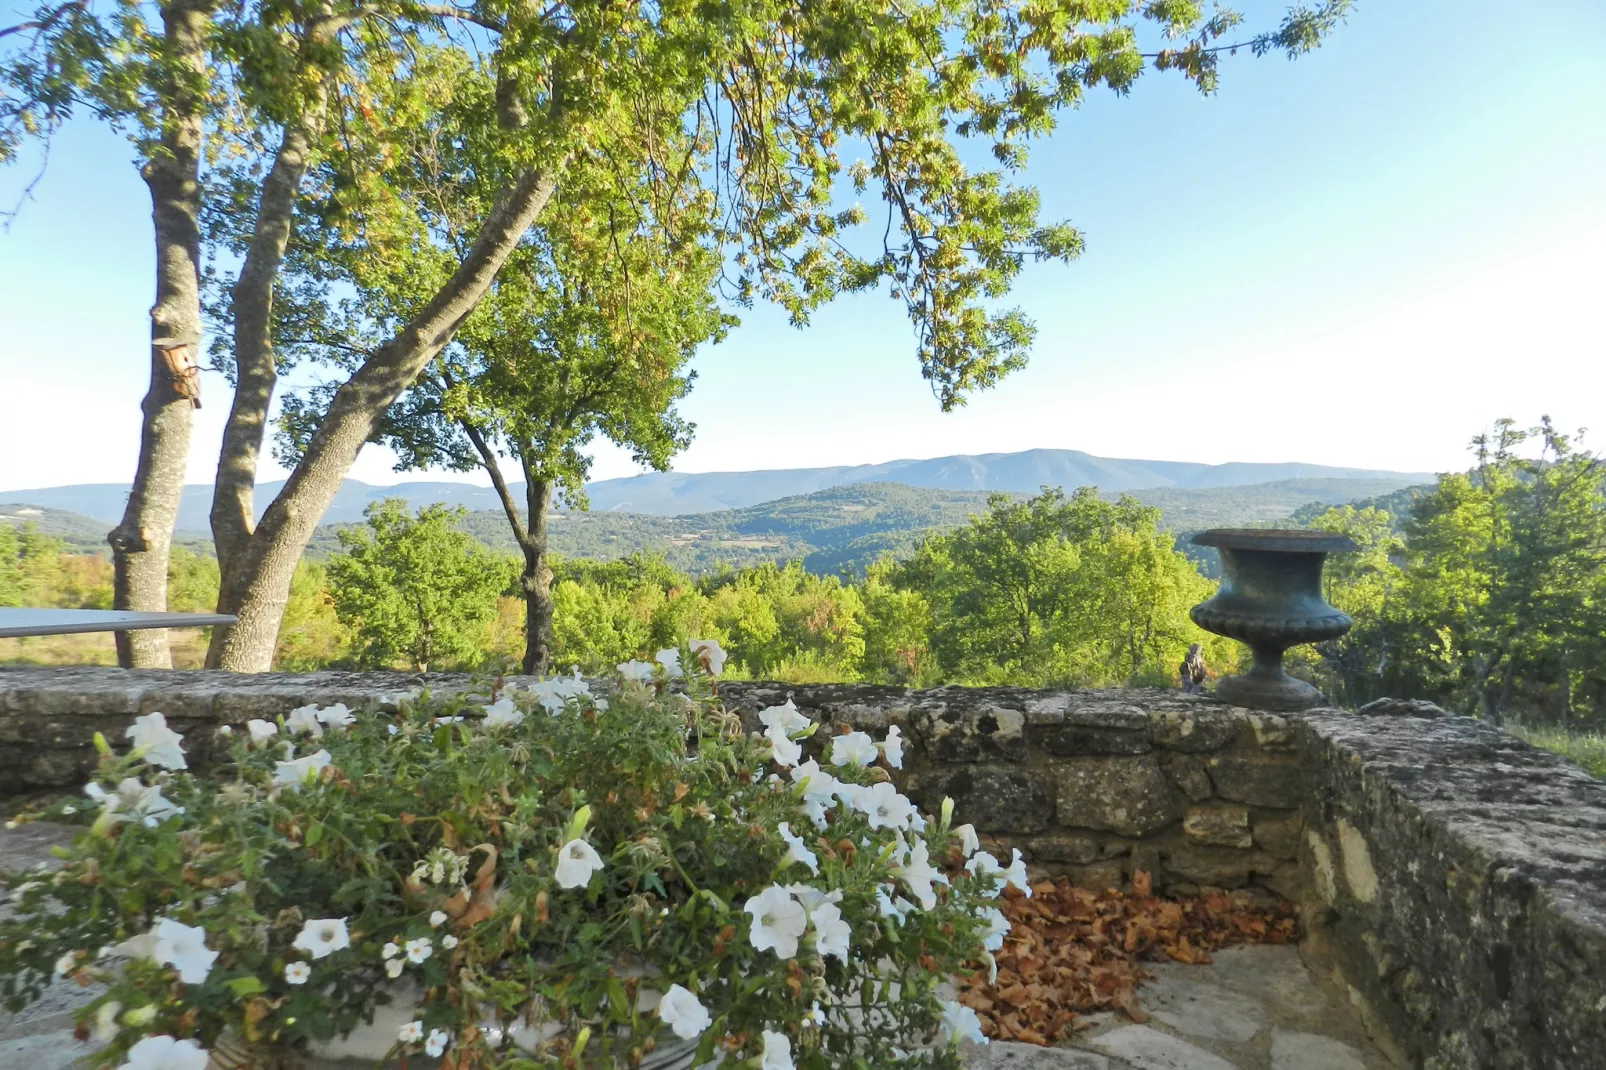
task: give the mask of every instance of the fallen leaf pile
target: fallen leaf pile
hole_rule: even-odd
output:
[[[1120,1010],[1138,1023],[1146,1019],[1136,1004],[1136,983],[1149,976],[1140,965],[1141,960],[1208,963],[1210,951],[1238,943],[1288,943],[1297,935],[1293,904],[1263,905],[1217,893],[1198,898],[1164,899],[1151,895],[1149,874],[1134,873],[1132,895],[1111,889],[1094,893],[1065,881],[1037,883],[1030,898],[1011,887],[1000,907],[1013,926],[996,954],[997,978],[990,984],[985,970],[963,982],[959,1001],[975,1010],[988,1037],[1047,1046],[1077,1029],[1076,1012]]]

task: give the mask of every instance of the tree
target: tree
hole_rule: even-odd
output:
[[[344,552],[332,557],[327,565],[331,599],[341,622],[354,630],[359,665],[384,668],[403,658],[418,671],[427,671],[432,665],[469,659],[479,652],[484,630],[496,614],[497,597],[510,582],[508,564],[455,526],[465,511],[430,505],[411,518],[403,499],[386,499],[367,508],[367,529],[355,528],[338,532]]]
[[[1394,669],[1400,643],[1397,635],[1407,626],[1405,607],[1399,603],[1406,575],[1402,566],[1407,550],[1403,539],[1394,529],[1393,517],[1383,509],[1342,505],[1328,509],[1310,521],[1309,528],[1346,535],[1358,545],[1359,552],[1329,555],[1323,570],[1324,594],[1329,603],[1349,614],[1354,622],[1351,632],[1341,638],[1316,644],[1315,650],[1339,700],[1353,708],[1382,695],[1384,683]]]

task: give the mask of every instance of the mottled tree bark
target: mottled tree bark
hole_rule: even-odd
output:
[[[314,530],[381,415],[447,343],[490,286],[499,270],[550,198],[556,184],[555,172],[532,170],[523,174],[489,215],[468,254],[442,289],[398,334],[376,350],[338,391],[297,466],[237,555],[220,589],[219,610],[239,615],[238,624],[215,629],[207,658],[210,667],[253,672],[269,670],[293,571]]]
[[[185,477],[194,410],[200,400],[193,370],[201,335],[199,284],[199,173],[204,117],[205,36],[211,4],[178,2],[161,5],[165,46],[174,71],[165,95],[158,146],[140,172],[151,194],[156,256],[156,298],[151,311],[150,385],[142,404],[141,443],[135,476],[121,523],[108,534],[115,566],[114,608],[157,612],[166,608],[169,552]],[[166,632],[157,629],[115,633],[119,664],[125,667],[172,667]]]

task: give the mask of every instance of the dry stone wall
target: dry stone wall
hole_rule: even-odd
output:
[[[1437,1070],[1606,1070],[1606,784],[1495,729],[1415,702],[1386,702],[1369,708],[1370,717],[1327,710],[1282,716],[1225,706],[1205,697],[1158,690],[1080,691],[945,688],[921,691],[854,685],[795,686],[730,682],[721,696],[756,729],[758,711],[791,698],[829,734],[850,727],[881,737],[895,724],[909,743],[899,784],[929,809],[947,795],[995,848],[1020,848],[1036,875],[1065,876],[1092,887],[1124,884],[1141,868],[1173,894],[1218,887],[1302,903],[1307,953],[1339,967],[1353,998],[1407,1064]],[[262,674],[139,672],[98,669],[0,670],[0,808],[43,792],[78,790],[94,762],[90,739],[97,729],[116,742],[136,715],[160,710],[185,737],[193,764],[202,770],[212,757],[216,726],[282,714],[305,702],[392,705],[415,688],[463,689],[469,678],[371,673]]]

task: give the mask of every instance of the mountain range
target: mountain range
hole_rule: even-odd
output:
[[[654,473],[592,482],[586,487],[591,509],[668,517],[736,510],[852,484],[889,483],[945,491],[1034,493],[1044,486],[1074,488],[1094,485],[1105,493],[1215,490],[1299,481],[1361,481],[1352,498],[1433,480],[1433,475],[1297,463],[1231,463],[1212,465],[1190,462],[1102,458],[1079,451],[1041,449],[1012,453],[953,456],[870,465],[712,473]],[[399,496],[415,507],[437,502],[479,511],[501,508],[492,488],[452,482],[415,481],[380,487],[348,478],[323,518],[325,524],[360,522],[369,502]],[[121,520],[129,485],[108,483],[0,491],[0,504],[21,504],[75,513],[112,525]],[[207,532],[212,486],[198,483],[184,487],[177,525],[180,531]],[[256,500],[259,515],[284,484],[276,480],[258,485]],[[522,485],[514,484],[514,494],[522,501]],[[1325,494],[1296,501],[1290,509]]]

